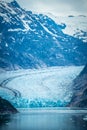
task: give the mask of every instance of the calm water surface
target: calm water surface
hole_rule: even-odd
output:
[[[3,117],[3,119],[0,118],[0,130],[87,130],[87,110],[71,110],[67,109],[69,110],[53,109],[19,109],[20,111],[21,112],[15,115],[10,115],[12,116],[6,115],[8,116]]]

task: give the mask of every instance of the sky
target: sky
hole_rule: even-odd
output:
[[[86,15],[87,11],[87,0],[16,0],[20,5],[22,7],[27,10],[30,10],[36,12],[43,13],[47,13],[45,12],[49,13],[53,13],[51,14],[58,16],[65,15],[63,16],[68,15]],[[9,2],[13,0],[4,0],[2,1],[6,1]]]

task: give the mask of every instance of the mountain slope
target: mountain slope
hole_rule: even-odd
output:
[[[87,107],[87,65],[86,65],[82,72],[80,74],[74,81],[72,87],[73,85],[73,89],[74,93],[71,101],[70,106],[81,107]]]
[[[87,61],[87,44],[85,44],[80,40],[71,36],[67,35],[63,33],[62,29],[65,28],[65,25],[59,25],[55,23],[52,19],[44,15],[40,14],[34,14],[30,11],[26,11],[20,7],[16,1],[10,2],[12,3],[8,3],[1,1],[0,2],[0,67],[5,69],[32,68],[46,67],[50,66],[69,65],[82,65],[86,63]]]

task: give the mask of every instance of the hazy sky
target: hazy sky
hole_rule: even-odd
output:
[[[82,14],[86,15],[87,11],[87,0],[16,0],[20,5],[22,7],[26,9],[27,10],[31,10],[36,12],[40,12],[42,13],[47,12],[52,13],[56,15],[70,15],[68,14],[77,15]],[[6,1],[8,2],[13,0],[4,0],[2,1]]]

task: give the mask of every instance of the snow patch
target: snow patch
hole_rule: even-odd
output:
[[[29,23],[31,23],[31,21],[24,20],[24,15],[23,15],[19,18],[21,18],[21,22],[22,21],[25,28],[24,32],[25,31],[33,30],[29,27]]]
[[[53,32],[49,31],[49,29],[43,25],[41,23],[41,25],[44,29],[44,30],[50,34],[54,37],[57,37],[57,35],[52,33]]]

